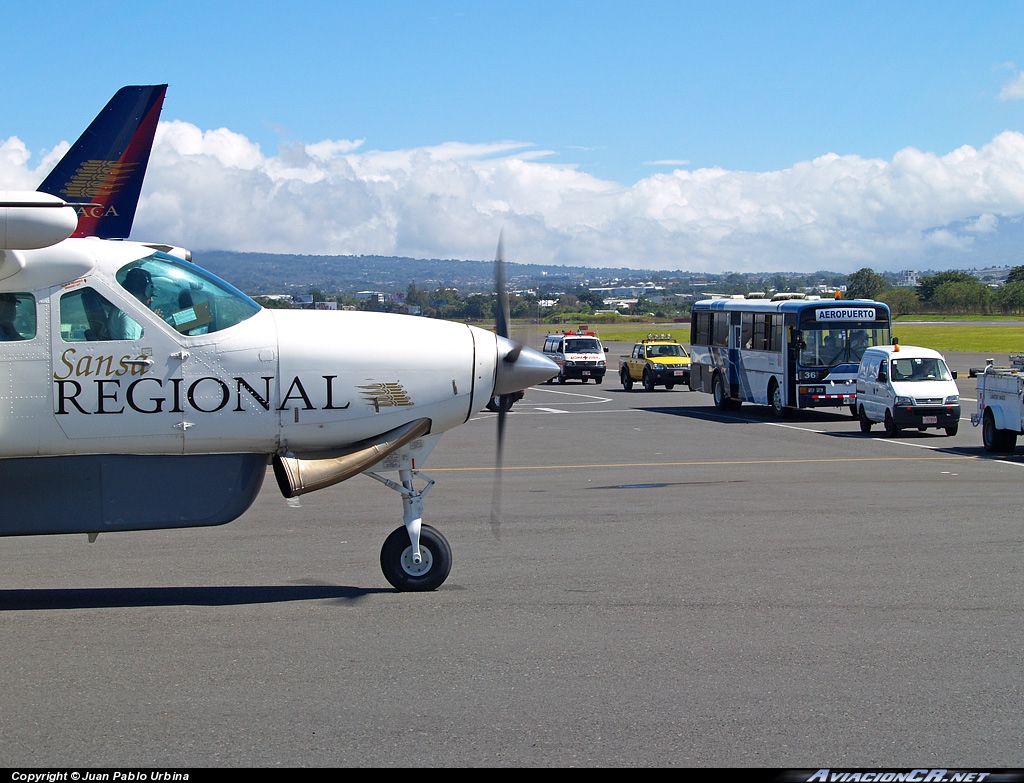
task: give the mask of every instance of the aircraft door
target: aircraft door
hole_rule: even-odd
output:
[[[157,323],[155,313],[130,311],[116,304],[117,296],[87,284],[66,289],[54,288],[51,294],[51,347],[53,358],[52,409],[59,426],[74,445],[71,450],[79,453],[98,450],[119,453],[182,453],[184,445],[184,421],[181,394],[182,365],[185,355],[179,342]]]

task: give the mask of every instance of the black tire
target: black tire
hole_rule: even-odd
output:
[[[603,380],[603,376],[599,376],[594,378],[595,385],[599,385],[601,384]]]
[[[567,381],[566,380],[565,376],[561,371],[557,377],[557,381],[559,384],[563,384]]]
[[[954,424],[946,427],[944,429],[946,435],[952,437],[956,435],[958,431],[958,424]]]
[[[725,389],[725,385],[723,380],[721,374],[716,374],[713,379],[713,398],[715,406],[718,410],[723,411],[730,410],[730,401]]]
[[[855,404],[849,406],[849,410],[851,414],[854,418],[858,418],[859,415],[858,408]]]
[[[883,426],[887,437],[895,437],[899,435],[900,429],[895,423],[891,415],[891,411],[886,410]]]
[[[993,453],[1002,453],[1011,452],[1015,449],[1017,433],[1009,430],[998,429],[995,424],[994,417],[990,410],[986,409],[983,419],[982,431],[983,445],[986,451]]]
[[[773,414],[778,418],[784,418],[788,412],[783,400],[781,389],[777,382],[773,379],[770,383],[768,392],[769,404]]]
[[[451,549],[446,539],[434,527],[423,524],[420,531],[420,548],[423,561],[420,565],[413,565],[412,560],[412,548],[406,528],[402,526],[393,531],[384,542],[380,555],[380,560],[382,571],[387,581],[399,591],[415,592],[430,591],[437,589],[449,575],[452,563]]]
[[[629,374],[627,370],[624,369],[620,374],[620,380],[623,387],[625,391],[631,391],[633,386],[633,381]]]
[[[655,384],[651,378],[649,373],[646,369],[643,374],[643,385],[646,391],[650,392],[655,390]]]
[[[673,383],[666,383],[665,385],[665,389],[670,391],[674,389],[675,384]]]
[[[859,413],[860,431],[865,434],[870,433],[873,422],[868,418],[864,410],[863,406],[860,406]]]
[[[489,401],[485,407],[488,411],[495,412],[499,412],[500,408],[500,399],[494,395]]]

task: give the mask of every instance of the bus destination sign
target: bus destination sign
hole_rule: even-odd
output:
[[[874,321],[876,317],[876,312],[875,308],[858,307],[835,307],[831,308],[824,308],[816,310],[816,320],[821,321]]]

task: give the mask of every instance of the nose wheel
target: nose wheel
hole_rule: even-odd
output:
[[[385,541],[381,549],[380,560],[382,571],[387,581],[399,591],[431,591],[437,589],[448,577],[452,563],[451,547],[445,537],[433,527],[422,523],[424,498],[435,482],[417,471],[409,469],[399,469],[400,483],[370,471],[365,474],[402,495],[404,513],[403,517],[404,525],[394,530]],[[415,489],[413,480],[418,477],[427,483],[421,490]]]
[[[380,559],[382,571],[387,581],[399,591],[432,591],[439,587],[449,575],[452,562],[451,549],[446,539],[439,531],[428,525],[421,525],[419,535],[419,558],[414,557],[414,552],[407,529],[403,526],[395,529],[387,538],[381,550]]]

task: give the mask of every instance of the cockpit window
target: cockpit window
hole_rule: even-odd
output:
[[[0,340],[7,341],[29,340],[36,336],[36,318],[35,299],[30,293],[11,292],[9,293],[0,293]]]
[[[201,268],[159,251],[149,257],[122,267],[116,274],[117,281],[166,322],[183,335],[201,335],[229,328],[249,318],[261,309],[257,303],[240,291]]]

